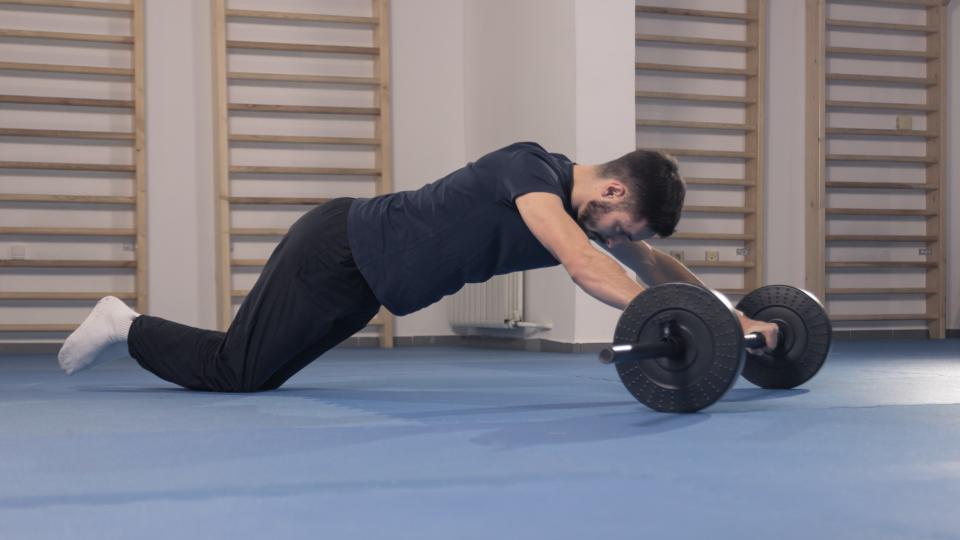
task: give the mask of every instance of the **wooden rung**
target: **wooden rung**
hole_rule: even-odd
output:
[[[690,240],[723,241],[739,241],[754,240],[756,236],[749,234],[719,233],[690,233],[678,232],[665,239],[668,240]]]
[[[330,114],[341,115],[363,115],[376,116],[380,114],[380,109],[377,107],[365,108],[367,107],[346,107],[291,105],[267,104],[237,103],[230,103],[227,108],[232,111],[242,111],[265,112],[288,113]]]
[[[824,186],[828,189],[870,189],[895,190],[937,191],[937,186],[924,183],[905,183],[883,182],[844,181],[843,181],[827,181]]]
[[[724,68],[701,66],[693,66],[670,64],[648,63],[636,63],[634,69],[644,71],[659,71],[685,73],[734,76],[752,76],[756,74],[756,69]]]
[[[740,96],[712,95],[671,92],[635,91],[636,98],[649,99],[656,99],[686,101],[709,102],[736,103],[752,103],[752,101],[744,97]]]
[[[0,300],[98,300],[106,296],[113,296],[123,300],[133,300],[137,299],[136,293],[130,292],[0,292]]]
[[[874,216],[892,216],[915,217],[934,216],[938,214],[935,210],[915,209],[875,209],[853,208],[826,208],[825,213],[829,215],[851,215]]]
[[[939,31],[938,26],[905,24],[897,23],[890,23],[850,20],[834,19],[828,18],[826,21],[827,28],[846,28],[911,32],[926,33],[935,33]]]
[[[929,112],[936,111],[937,107],[925,104],[891,103],[885,102],[857,101],[848,101],[828,100],[825,102],[827,108],[852,109],[894,110],[907,111],[918,111]]]
[[[102,107],[109,108],[134,108],[133,100],[79,98],[35,96],[18,95],[0,95],[0,103],[9,103],[32,104],[66,106]]]
[[[829,318],[833,321],[894,321],[917,320],[936,320],[939,316],[922,314],[867,314],[859,315],[851,314],[837,315],[831,314]]]
[[[110,196],[86,195],[45,194],[0,194],[0,201],[5,202],[70,203],[95,204],[135,204],[135,197],[131,196]]]
[[[922,294],[937,294],[936,290],[924,288],[826,288],[826,295],[869,295]]]
[[[0,29],[0,38],[14,38],[75,41],[82,42],[89,42],[119,44],[133,44],[133,36],[94,34],[55,32],[28,30]]]
[[[56,260],[26,259],[22,260],[0,259],[0,267],[25,268],[136,268],[136,261],[104,260]]]
[[[866,83],[907,85],[930,86],[938,84],[938,79],[933,77],[912,77],[877,75],[849,74],[831,73],[827,73],[825,77],[827,81]]]
[[[642,13],[700,18],[711,18],[730,19],[746,21],[756,20],[756,16],[746,13],[693,9],[650,6],[642,6],[638,5],[636,8],[636,13]]]
[[[375,47],[343,46],[339,45],[327,45],[292,43],[249,41],[227,40],[225,46],[229,49],[258,50],[265,50],[299,52],[321,53],[375,56],[379,55],[379,49]]]
[[[229,140],[235,142],[272,143],[311,144],[358,146],[379,146],[379,139],[371,138],[328,137],[306,136],[262,135],[252,134],[230,134]]]
[[[724,261],[686,260],[682,262],[686,267],[697,268],[753,268],[755,263],[748,261]]]
[[[905,129],[879,129],[857,128],[826,128],[826,135],[845,136],[873,136],[896,137],[933,138],[939,137],[939,133],[932,131]]]
[[[327,198],[307,197],[245,197],[231,196],[226,199],[232,204],[244,205],[318,205],[327,202],[332,199]]]
[[[701,206],[685,205],[683,208],[683,213],[718,213],[741,214],[752,214],[756,212],[753,208],[740,207],[716,206]]]
[[[0,169],[16,169],[49,170],[82,171],[105,172],[135,172],[135,166],[131,165],[95,164],[68,163],[48,162],[24,162],[0,161]]]
[[[708,130],[754,131],[755,127],[752,125],[741,123],[698,122],[692,121],[656,120],[638,119],[635,124],[640,127],[657,127]]]
[[[753,182],[743,179],[709,178],[684,178],[685,183],[689,185],[708,185],[731,186],[741,186],[748,187],[756,185]]]
[[[693,37],[651,34],[636,34],[635,40],[639,42],[665,43],[691,45],[715,46],[722,47],[742,48],[747,49],[756,47],[756,43],[748,41]]]
[[[266,259],[231,259],[231,266],[236,267],[263,267],[266,263]]]
[[[378,19],[374,17],[342,16],[338,15],[328,15],[308,13],[232,9],[225,9],[226,17],[233,18],[268,19],[290,21],[368,25],[373,26],[378,25]]]
[[[25,227],[0,227],[0,235],[20,235],[43,236],[82,236],[91,237],[95,236],[122,237],[122,236],[131,237],[136,235],[136,231],[131,228],[85,228]]]
[[[744,288],[723,288],[719,289],[714,289],[727,296],[744,296],[752,291]]]
[[[289,82],[326,84],[360,85],[365,86],[378,86],[379,82],[378,78],[311,75],[244,72],[229,72],[226,77],[231,80],[264,81]]]
[[[0,136],[44,138],[80,139],[101,140],[134,140],[134,133],[128,132],[92,131],[72,130],[56,130],[34,129],[8,128],[0,128]]]
[[[926,261],[828,261],[825,268],[832,269],[871,269],[894,268],[929,268],[938,266],[936,262]]]
[[[910,59],[929,59],[936,58],[937,55],[923,51],[917,51],[885,49],[850,47],[826,47],[825,51],[827,55],[843,56],[860,56],[883,57]]]
[[[261,166],[230,166],[230,173],[243,173],[248,174],[252,173],[275,174],[308,175],[327,175],[331,176],[340,175],[373,176],[379,176],[381,172],[377,169],[345,168],[300,167]]]
[[[888,5],[902,7],[918,7],[922,6],[933,7],[941,5],[942,0],[829,0],[833,3],[842,4],[873,5]]]
[[[692,149],[655,149],[655,150],[675,156],[726,158],[736,158],[751,159],[756,157],[756,152],[732,151],[720,151]]]
[[[134,7],[129,3],[90,1],[62,0],[0,0],[0,4],[7,4],[46,7],[51,7],[70,8],[92,10],[117,11],[132,12]]]
[[[61,324],[0,324],[0,332],[7,333],[30,333],[34,332],[41,333],[66,333],[73,332],[80,325],[76,324],[71,325]]]
[[[933,242],[937,240],[937,237],[932,235],[865,235],[843,234],[825,235],[826,242],[878,242],[882,243],[903,242],[918,243]]]
[[[133,76],[133,70],[128,68],[122,68],[68,65],[12,62],[0,62],[0,70],[13,71],[41,72],[64,73],[131,77]]]
[[[920,156],[900,156],[878,155],[863,155],[841,154],[826,154],[826,161],[856,161],[894,163],[922,163],[926,164],[937,163],[939,159]]]
[[[253,236],[280,237],[285,235],[289,229],[286,228],[234,228],[230,230],[231,235],[238,236]]]

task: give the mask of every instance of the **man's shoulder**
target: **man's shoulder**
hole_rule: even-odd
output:
[[[512,154],[532,153],[541,154],[550,154],[543,146],[536,142],[528,141],[519,141],[506,146],[496,151],[496,152],[500,152]]]

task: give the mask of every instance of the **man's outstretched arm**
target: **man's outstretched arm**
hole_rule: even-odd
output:
[[[525,224],[546,249],[562,264],[575,283],[590,295],[607,304],[622,310],[639,294],[645,289],[630,277],[619,264],[593,246],[584,232],[565,211],[560,197],[549,193],[533,192],[517,197],[515,202]]]
[[[661,283],[678,282],[690,283],[707,288],[705,284],[699,278],[677,259],[651,246],[644,240],[634,242],[624,242],[611,246],[603,246],[608,252],[634,271],[641,280],[648,286],[653,286]],[[776,347],[777,333],[776,325],[750,319],[740,311],[736,310],[739,321],[745,333],[754,332],[759,332],[763,334],[770,348]]]
[[[706,288],[705,283],[678,260],[651,246],[646,241],[637,241],[635,242],[623,242],[610,246],[602,245],[607,251],[636,273],[639,279],[648,286],[652,286],[663,283],[676,282],[690,283]]]

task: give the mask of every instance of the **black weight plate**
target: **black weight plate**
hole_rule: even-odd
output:
[[[774,351],[758,355],[748,353],[743,371],[744,377],[754,384],[763,388],[780,389],[794,388],[810,380],[820,369],[828,356],[831,344],[832,328],[825,309],[816,297],[804,290],[785,285],[772,285],[759,288],[745,296],[736,306],[747,316],[755,320],[776,321],[784,327],[784,344]]]
[[[690,284],[674,283],[659,285],[648,289],[629,304],[619,319],[614,338],[614,344],[656,341],[660,339],[663,325],[672,323],[686,343],[685,354],[679,358],[659,358],[616,363],[616,367],[622,382],[635,398],[652,409],[663,412],[694,412],[709,406],[717,401],[733,386],[743,366],[744,358],[743,331],[726,298],[711,291]]]

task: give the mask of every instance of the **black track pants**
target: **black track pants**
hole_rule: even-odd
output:
[[[319,356],[366,326],[381,306],[356,266],[349,245],[347,233],[347,214],[353,198],[335,199],[313,209],[299,219],[274,250],[260,276],[226,332],[199,329],[152,316],[140,316],[132,324],[128,338],[129,353],[142,367],[168,381],[190,389],[230,392],[254,391],[275,389]]]

